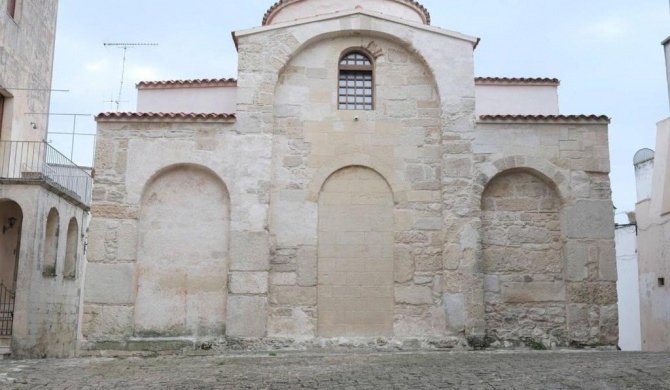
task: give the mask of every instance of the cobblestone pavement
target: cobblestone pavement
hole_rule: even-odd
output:
[[[320,354],[279,352],[276,357],[265,354],[206,357],[171,357],[114,359],[108,358],[90,359],[25,361],[0,361],[0,389],[7,389],[208,389],[212,388],[233,389],[450,389],[594,389],[670,389],[670,354],[639,354],[616,352],[504,352],[458,353],[454,352],[374,353]]]

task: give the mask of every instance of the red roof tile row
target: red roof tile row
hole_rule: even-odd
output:
[[[498,77],[475,77],[475,83],[478,84],[498,83],[505,84],[545,84],[560,85],[560,80],[556,78],[520,78]]]
[[[269,24],[271,18],[275,12],[280,8],[297,0],[279,0],[268,9],[264,16],[262,21],[262,25],[265,26]],[[428,10],[421,4],[417,1],[413,0],[402,0],[413,5],[419,9],[424,15],[426,22],[429,26],[431,22],[431,16]]]
[[[610,118],[605,115],[481,115],[479,120],[486,121],[520,122],[585,122],[608,123],[610,122]]]
[[[233,78],[221,78],[219,79],[204,79],[182,80],[147,81],[142,81],[137,84],[138,89],[152,88],[173,87],[208,86],[228,86],[232,87],[237,85],[237,80]]]
[[[236,114],[214,113],[155,113],[120,112],[105,112],[96,116],[96,119],[193,119],[216,120],[226,120],[224,119],[236,120]]]
[[[233,78],[221,78],[219,79],[204,79],[182,80],[143,81],[137,84],[137,89],[152,88],[202,86],[223,86],[232,87],[237,86],[237,79]],[[518,78],[496,77],[476,77],[475,82],[480,84],[493,83],[526,84],[552,84],[559,85],[561,81],[555,78]]]

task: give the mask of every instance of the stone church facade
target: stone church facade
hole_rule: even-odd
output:
[[[138,112],[99,114],[97,151],[85,283],[81,347],[85,351],[167,349],[214,343],[278,341],[290,345],[332,345],[344,339],[364,343],[402,343],[408,340],[436,345],[509,346],[538,343],[550,346],[616,345],[618,332],[613,212],[609,179],[608,117],[559,114],[556,79],[475,78],[473,53],[479,39],[429,25],[430,13],[412,0],[282,0],[269,9],[261,27],[233,33],[239,54],[238,79],[140,82]]]

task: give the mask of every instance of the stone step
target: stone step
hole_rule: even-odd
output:
[[[4,336],[0,337],[0,360],[9,358],[11,353],[11,336]]]

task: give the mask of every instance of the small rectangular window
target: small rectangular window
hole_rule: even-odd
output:
[[[665,278],[658,278],[658,286],[660,287],[664,287],[665,285]]]
[[[4,109],[5,98],[4,96],[0,94],[0,140],[3,140],[2,133],[2,129]]]
[[[8,0],[7,5],[7,13],[13,18],[15,18],[16,10],[16,6],[17,0]]]

